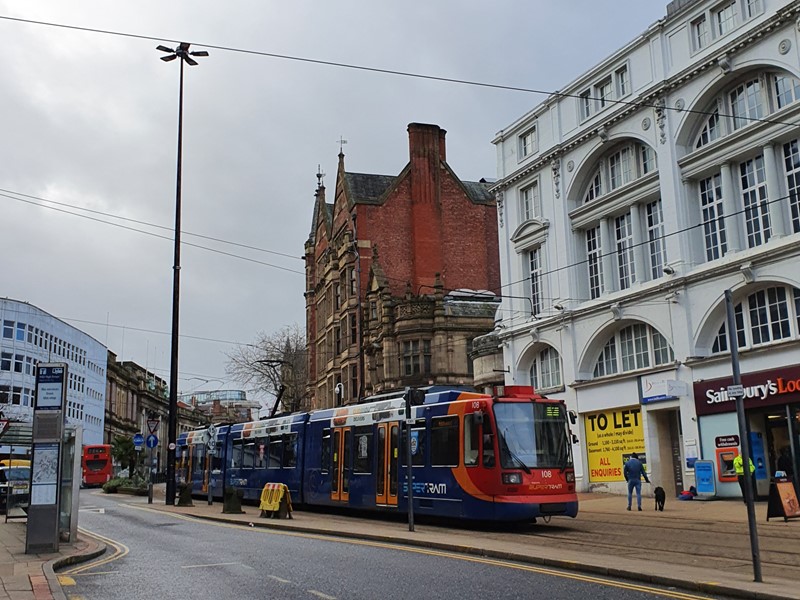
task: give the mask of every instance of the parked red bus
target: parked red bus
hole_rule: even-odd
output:
[[[113,470],[111,452],[111,445],[107,444],[102,444],[98,445],[87,445],[83,446],[82,460],[82,484],[84,487],[101,486],[112,478]]]

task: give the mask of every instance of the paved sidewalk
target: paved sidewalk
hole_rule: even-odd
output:
[[[766,520],[766,502],[757,503],[756,511],[763,582],[755,584],[746,512],[743,502],[730,500],[680,502],[669,498],[665,512],[654,512],[651,499],[645,499],[643,511],[626,512],[624,497],[598,493],[580,494],[580,512],[577,519],[555,518],[548,524],[485,527],[445,525],[418,515],[414,532],[409,532],[406,520],[296,510],[293,520],[262,519],[256,506],[244,506],[244,514],[223,514],[220,501],[209,506],[206,500],[195,499],[193,507],[166,506],[162,486],[158,486],[153,504],[148,505],[146,498],[119,495],[114,500],[169,513],[313,535],[325,535],[404,544],[515,561],[670,586],[724,596],[766,599],[800,599],[800,521]],[[84,535],[73,545],[62,544],[59,555],[25,556],[25,524],[18,522],[0,523],[0,600],[66,599],[53,571],[61,562],[87,560],[105,547]]]
[[[80,534],[74,544],[60,544],[58,553],[25,555],[27,524],[26,520],[16,520],[5,522],[5,517],[0,515],[0,600],[67,600],[54,569],[63,565],[90,559],[104,552],[106,546]]]

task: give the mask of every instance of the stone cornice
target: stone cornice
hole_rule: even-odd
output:
[[[598,122],[550,148],[534,161],[513,172],[499,181],[488,190],[492,193],[503,191],[522,179],[541,169],[597,134],[602,127],[607,128],[641,109],[658,109],[660,97],[699,76],[711,68],[719,68],[719,60],[737,54],[743,49],[759,41],[768,33],[800,15],[800,2],[796,2],[791,6],[778,10],[775,15],[756,27],[733,39],[703,60],[693,64],[670,78],[657,83],[643,94],[638,101],[617,101],[618,109],[607,113],[607,118]],[[574,94],[570,92],[563,94],[555,93],[539,106],[549,105],[553,98],[566,97],[572,99]],[[679,109],[666,106],[666,110],[671,111]],[[503,140],[510,131],[503,131]],[[538,107],[531,112],[538,114]],[[664,35],[660,30],[659,35]]]

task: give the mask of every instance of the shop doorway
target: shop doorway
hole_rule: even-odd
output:
[[[767,434],[767,444],[769,476],[774,478],[776,471],[783,471],[795,480],[796,478],[800,440],[798,436],[798,420],[800,416],[800,410],[792,405],[782,407],[776,407],[764,414],[765,426]]]
[[[655,429],[656,448],[651,448],[648,454],[648,471],[654,484],[663,487],[667,494],[673,493],[678,497],[684,488],[683,467],[682,455],[683,439],[679,408],[668,409],[648,410],[648,419]]]

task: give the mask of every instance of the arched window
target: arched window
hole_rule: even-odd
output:
[[[609,193],[656,170],[655,154],[649,146],[636,142],[629,142],[623,145],[616,147],[600,160],[596,169],[590,178],[587,188],[584,194],[584,203],[590,202],[605,194]]]
[[[791,287],[771,287],[754,292],[735,307],[734,312],[738,349],[744,349],[761,346],[787,339],[795,339],[800,337],[800,289]],[[712,353],[726,352],[729,348],[726,323],[724,319],[712,346]]]
[[[786,73],[765,72],[752,75],[727,89],[710,103],[704,112],[709,115],[703,123],[695,140],[694,148],[699,149],[722,137],[751,124],[791,104],[800,100],[800,81]]]
[[[530,369],[530,378],[532,387],[536,390],[543,389],[556,388],[562,386],[561,366],[559,354],[554,348],[548,346],[535,356]]]
[[[594,377],[600,377],[617,373],[632,371],[668,364],[674,362],[674,354],[666,339],[655,329],[645,324],[637,323],[621,329],[611,336],[601,351],[594,368]]]

